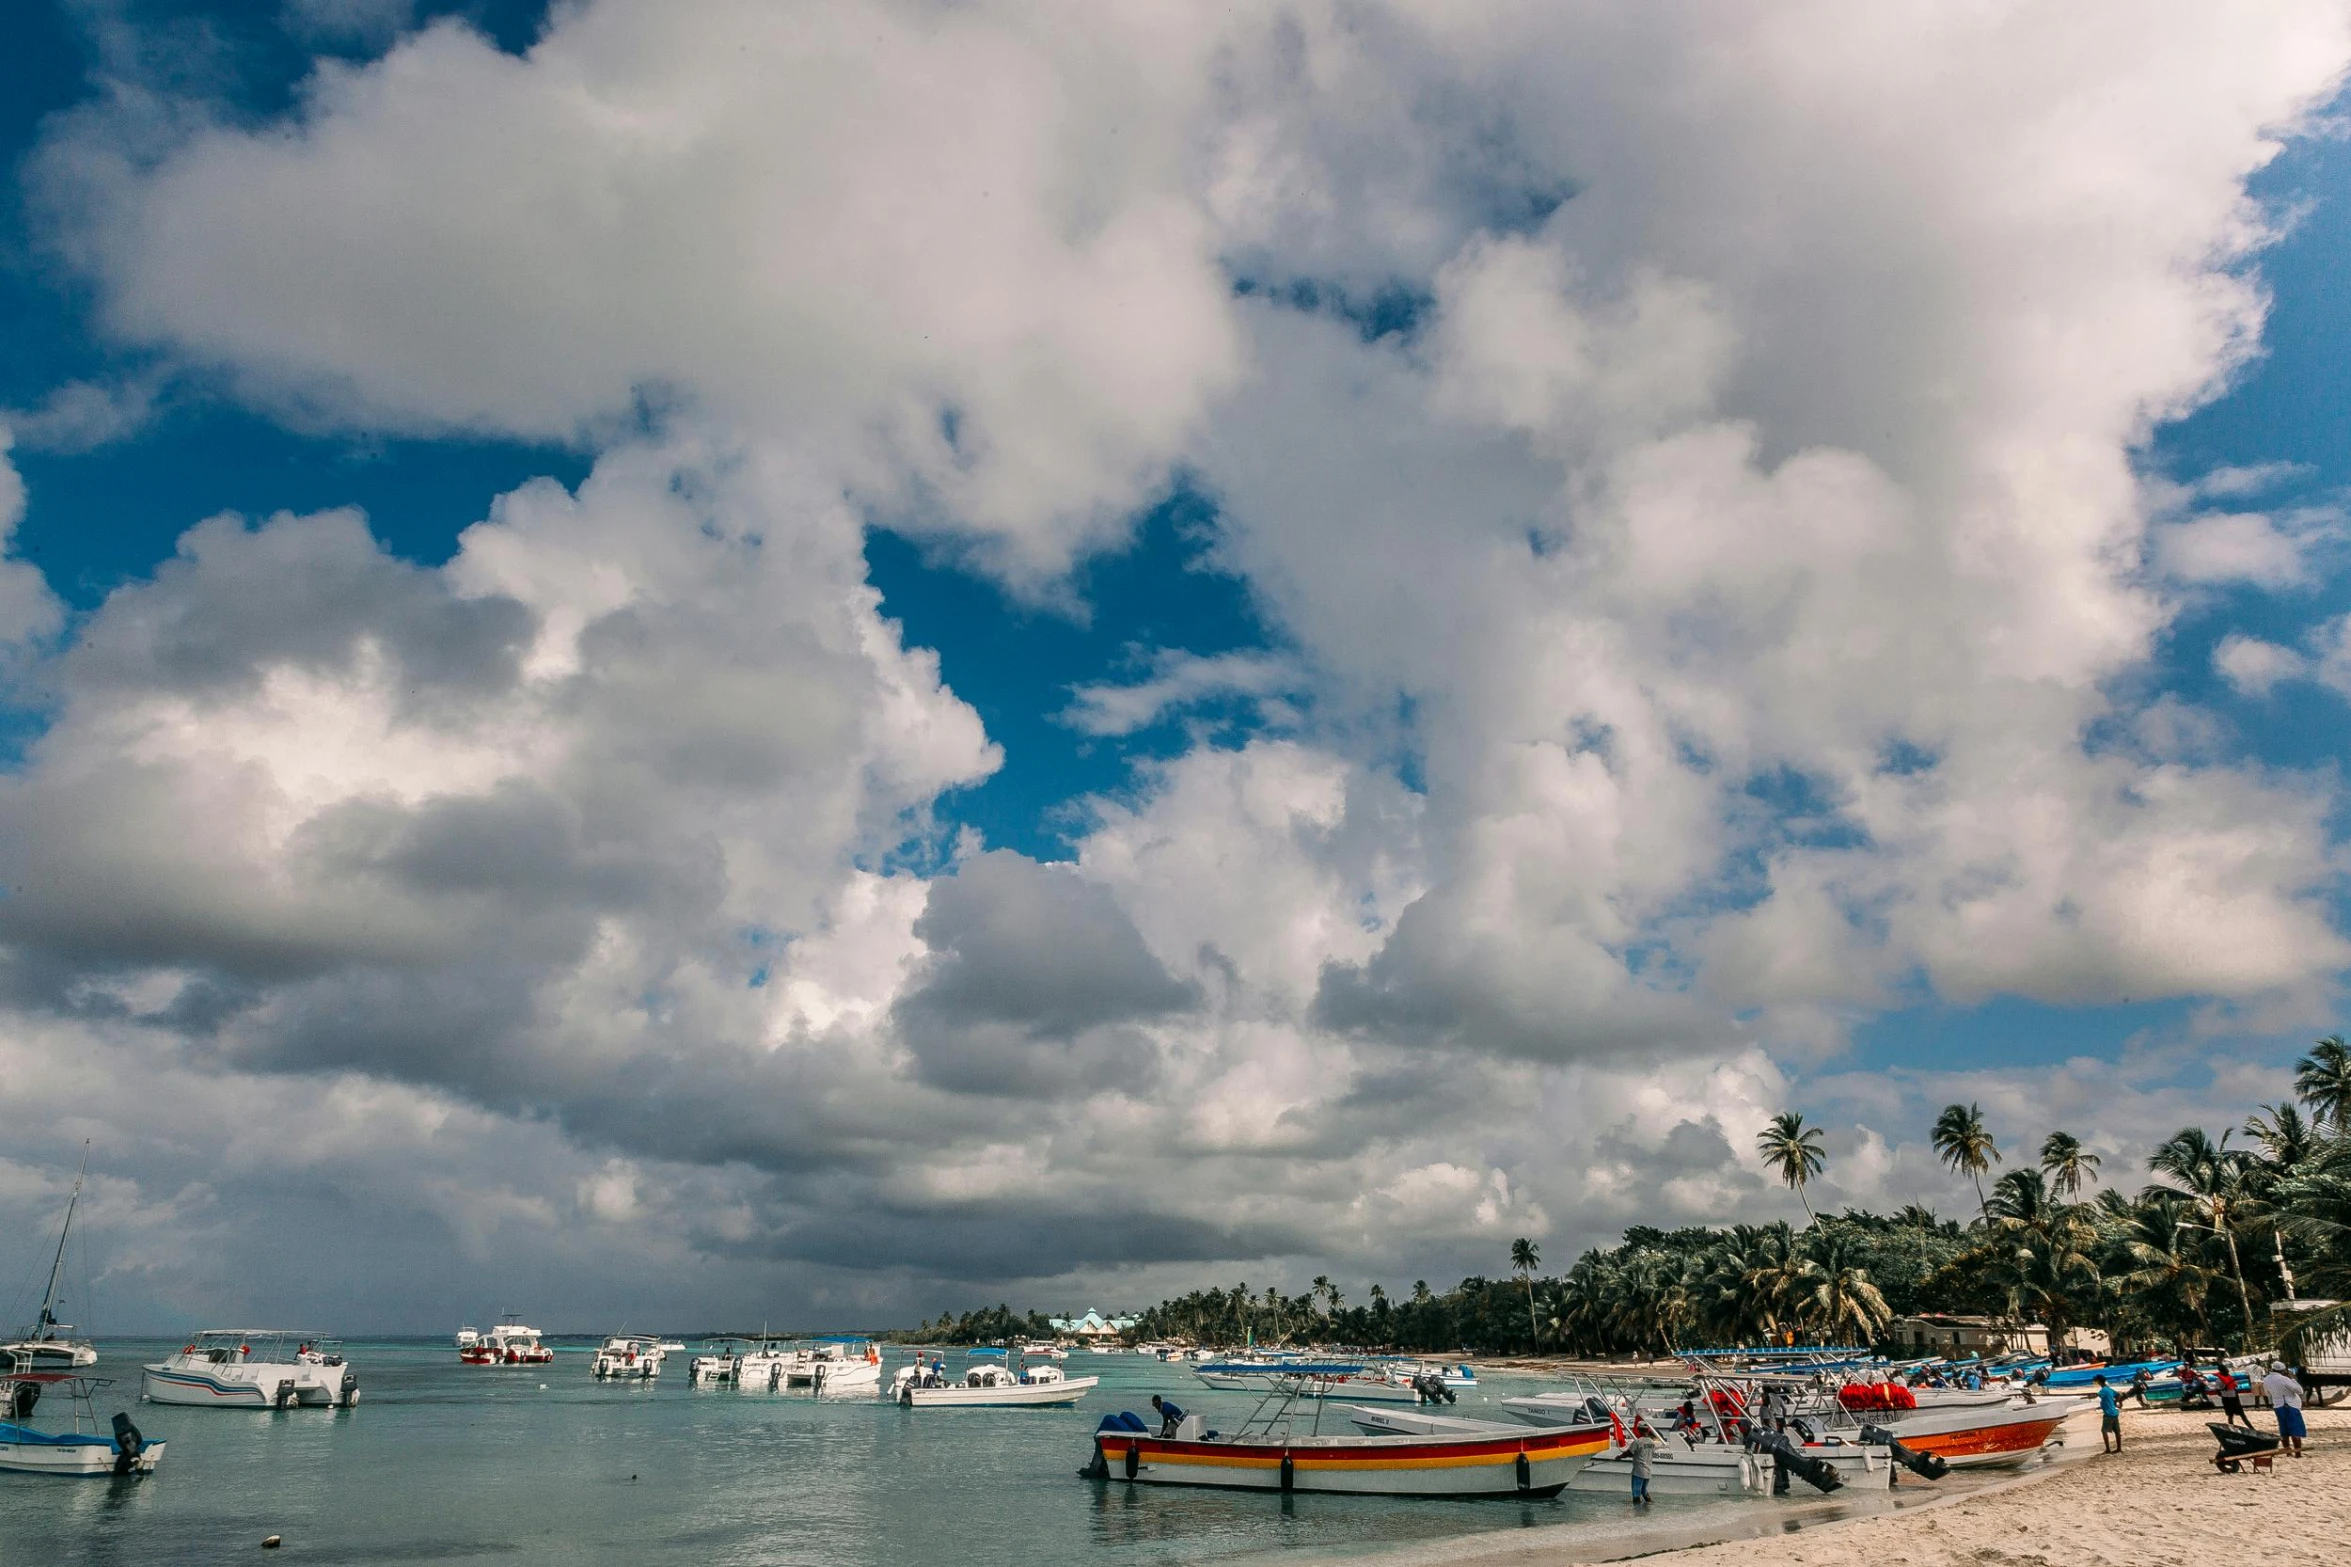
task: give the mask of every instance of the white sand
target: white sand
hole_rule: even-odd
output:
[[[2216,1447],[2201,1412],[2125,1410],[2123,1453],[2052,1467],[2027,1482],[1907,1513],[1842,1521],[1761,1542],[1735,1541],[1647,1557],[1669,1567],[1753,1567],[1759,1548],[1779,1567],[2166,1567],[2224,1563],[2239,1567],[2351,1561],[2351,1409],[2307,1411],[2311,1436],[2301,1460],[2279,1456],[2270,1474],[2221,1475],[2207,1460]],[[2095,1421],[2075,1423],[2075,1430],[2094,1443]],[[2266,1409],[2252,1415],[2264,1432],[2274,1429]],[[1558,1567],[1583,1558],[1562,1553],[1549,1558]]]

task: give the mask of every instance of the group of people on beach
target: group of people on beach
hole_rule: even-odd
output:
[[[2300,1458],[2306,1433],[2302,1384],[2282,1362],[2272,1360],[2258,1382],[2276,1420],[2280,1446],[2287,1456]],[[2182,1409],[2209,1408],[2217,1396],[2226,1423],[2257,1430],[2242,1403],[2247,1384],[2223,1363],[2217,1363],[2209,1381],[2191,1365],[2181,1367]],[[2123,1400],[2136,1398],[2142,1408],[2148,1407],[2149,1372],[2142,1368],[2127,1386],[2116,1388],[2101,1374],[2093,1380],[2101,1415],[2102,1452],[2119,1453],[2122,1449],[2120,1409]]]

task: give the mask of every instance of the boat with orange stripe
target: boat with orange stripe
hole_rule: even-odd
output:
[[[1297,1433],[1257,1420],[1230,1437],[1205,1430],[1203,1416],[1189,1416],[1173,1435],[1153,1435],[1136,1415],[1107,1416],[1095,1434],[1095,1458],[1084,1474],[1113,1482],[1277,1491],[1466,1498],[1554,1497],[1587,1464],[1611,1448],[1610,1428],[1604,1424],[1468,1436],[1379,1436]]]

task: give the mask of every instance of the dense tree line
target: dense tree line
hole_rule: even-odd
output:
[[[2270,1303],[2287,1298],[2289,1273],[2299,1296],[2351,1297],[2351,1048],[2330,1036],[2297,1064],[2297,1101],[2264,1107],[2240,1129],[2183,1128],[2150,1156],[2150,1182],[2132,1194],[2102,1181],[2101,1160],[2069,1132],[2051,1131],[2034,1161],[1987,1178],[2006,1160],[1974,1104],[1946,1108],[1930,1133],[1938,1155],[1976,1188],[1978,1211],[1962,1223],[1912,1205],[1891,1217],[1852,1210],[1790,1224],[1628,1230],[1620,1246],[1586,1251],[1562,1274],[1540,1278],[1537,1247],[1516,1242],[1510,1279],[1470,1278],[1440,1293],[1421,1280],[1401,1299],[1374,1285],[1366,1301],[1350,1304],[1326,1277],[1295,1297],[1242,1284],[1193,1292],[1144,1312],[1132,1337],[1222,1345],[1315,1343],[1422,1352],[1654,1354],[1695,1345],[1877,1341],[1895,1316],[1925,1312],[1980,1314],[2045,1325],[2057,1337],[2076,1326],[2102,1327],[2122,1350],[2270,1343]],[[1762,1159],[1811,1207],[1807,1186],[1827,1165],[1820,1134],[1793,1111],[1776,1118],[1760,1140]],[[2346,1325],[2341,1309],[2308,1319],[2305,1332],[2329,1332]]]

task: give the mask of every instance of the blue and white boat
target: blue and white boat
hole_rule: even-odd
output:
[[[0,1373],[0,1471],[77,1476],[141,1476],[152,1472],[163,1454],[165,1442],[145,1438],[125,1412],[113,1415],[110,1434],[99,1429],[93,1401],[98,1390],[112,1385],[110,1381],[66,1372],[30,1369],[25,1356],[12,1357],[9,1370]],[[30,1423],[44,1397],[65,1400],[71,1410],[71,1430],[42,1431]]]
[[[147,1402],[205,1407],[284,1409],[300,1406],[351,1408],[359,1399],[359,1378],[331,1339],[292,1330],[208,1330],[167,1360],[143,1367],[142,1396]]]

